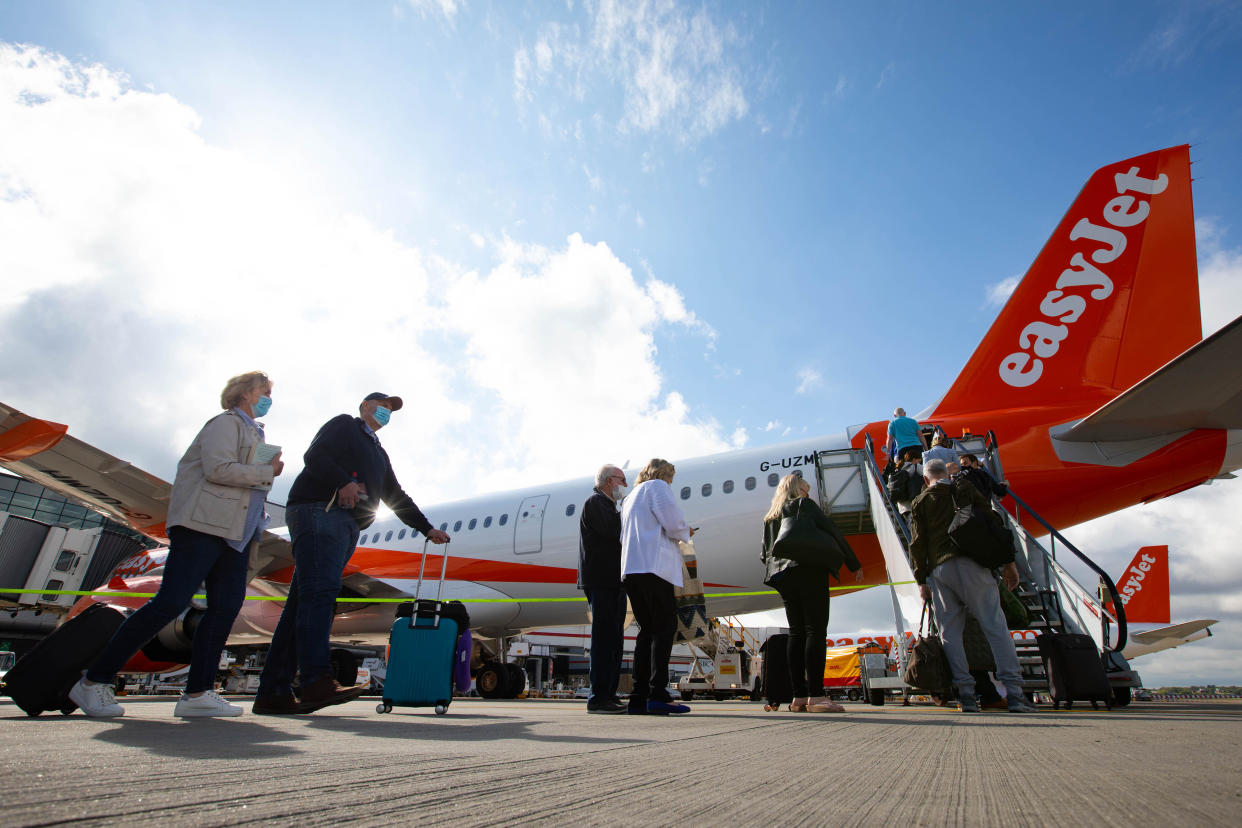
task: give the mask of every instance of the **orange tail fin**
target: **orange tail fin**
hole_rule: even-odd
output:
[[[1049,402],[1100,405],[1202,339],[1188,144],[1128,159],[1099,169],[1091,177],[1002,310],[997,319],[934,412],[936,419],[985,409],[1010,409]]]
[[[1149,546],[1140,548],[1126,569],[1116,582],[1125,610],[1127,621],[1135,623],[1170,623],[1170,589],[1168,551],[1168,546]]]

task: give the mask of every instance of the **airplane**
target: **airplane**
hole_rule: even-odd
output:
[[[1188,144],[1112,163],[1093,173],[954,382],[940,399],[917,417],[921,425],[951,434],[987,434],[1003,455],[1009,488],[1054,527],[1068,527],[1136,504],[1151,502],[1224,477],[1242,466],[1242,388],[1235,367],[1242,355],[1242,317],[1202,339]],[[435,525],[452,535],[443,597],[467,601],[475,635],[500,640],[524,629],[586,623],[586,605],[576,584],[578,509],[592,491],[593,480],[581,478],[429,506],[424,510]],[[675,492],[696,533],[699,564],[713,615],[732,615],[775,608],[780,602],[763,584],[759,555],[762,520],[780,476],[801,469],[821,500],[819,466],[824,452],[873,449],[882,465],[887,421],[881,419],[832,435],[676,461]],[[67,427],[0,405],[0,466],[75,499],[162,540],[169,484],[67,434]],[[435,574],[443,563],[439,549],[421,559],[424,545],[414,532],[390,517],[364,531],[345,573],[345,594],[374,600],[410,597],[416,590],[420,563]],[[334,642],[385,643],[395,614],[393,603],[339,604],[332,631]],[[268,532],[252,565],[251,597],[279,597],[286,593],[293,567],[287,540]],[[126,669],[150,672],[187,658],[195,615],[193,609],[159,635]],[[281,609],[277,601],[248,600],[231,633],[230,644],[268,641]],[[842,593],[889,583],[877,535],[863,527],[846,535],[862,565],[863,580]],[[123,563],[108,588],[154,592],[163,558],[158,550]],[[1037,537],[1047,531],[1028,510],[1019,510],[1024,525]],[[144,599],[92,596],[81,599],[133,607]],[[482,669],[504,670],[494,659]]]

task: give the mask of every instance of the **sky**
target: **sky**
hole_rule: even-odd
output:
[[[348,3],[1,2],[0,16],[0,399],[167,479],[230,375],[258,367],[275,379],[269,436],[292,449],[274,498],[281,500],[317,427],[374,389],[406,398],[384,438],[404,487],[422,504],[591,474],[602,463],[686,457],[824,434],[934,403],[947,388],[1091,172],[1105,163],[1190,142],[1205,334],[1242,314],[1242,6],[1235,2],[987,4],[846,3],[504,2],[405,0]],[[1117,574],[1141,544],[1168,543],[1173,551],[1173,619],[1219,618],[1216,639],[1138,661],[1146,683],[1242,683],[1242,557],[1230,517],[1242,511],[1242,483],[1225,481],[1074,528],[1068,537]],[[834,604],[830,634],[891,628],[887,595],[878,590]]]

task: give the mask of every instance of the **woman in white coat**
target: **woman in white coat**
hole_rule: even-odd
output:
[[[682,557],[676,542],[689,540],[694,531],[688,527],[671,488],[675,467],[663,459],[652,459],[640,472],[634,489],[622,502],[622,579],[639,631],[634,649],[633,687],[628,706],[629,714],[689,713],[689,706],[674,703],[668,690],[668,665],[677,625],[674,587],[682,587]]]

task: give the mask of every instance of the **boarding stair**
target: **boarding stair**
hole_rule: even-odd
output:
[[[1020,582],[1016,593],[1029,615],[1027,629],[1013,633],[1025,689],[1030,694],[1048,692],[1048,681],[1034,636],[1048,631],[1089,634],[1099,647],[1114,691],[1115,703],[1128,703],[1131,689],[1142,684],[1121,654],[1126,644],[1127,630],[1123,606],[1112,578],[1037,513],[1011,488],[1005,498],[991,497],[993,506],[1013,535]],[[898,641],[904,642],[898,653],[899,669],[904,672],[909,642],[906,632],[917,626],[922,606],[909,555],[910,525],[889,496],[870,435],[865,434],[863,449],[848,448],[817,452],[816,467],[821,505],[845,535],[875,533],[883,553],[889,578]],[[990,432],[984,435],[965,434],[949,441],[958,453],[970,452],[978,457],[983,468],[996,480],[1005,480],[996,436]],[[1058,561],[1058,555],[1072,554],[1100,578],[1099,590],[1083,587]],[[1041,530],[1042,540],[1037,539],[1028,526]]]

